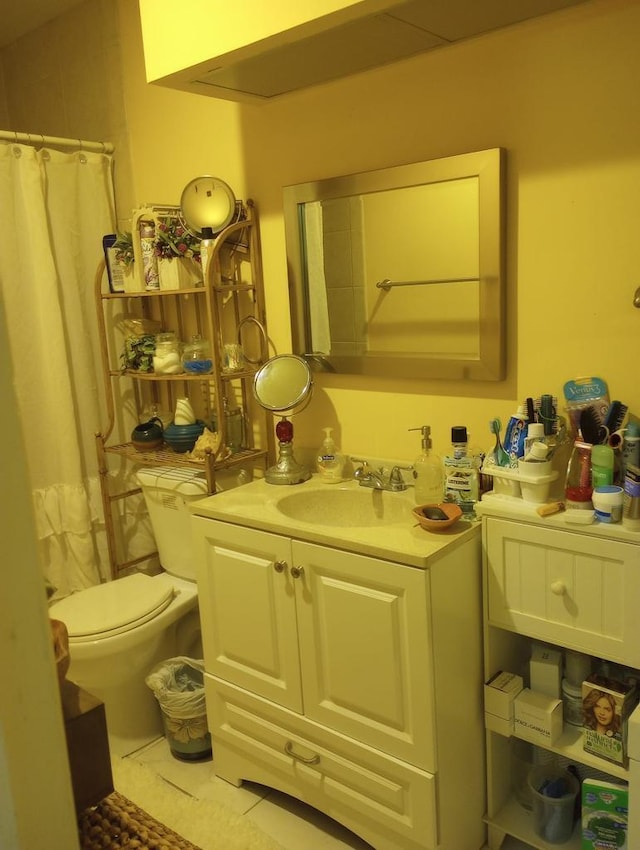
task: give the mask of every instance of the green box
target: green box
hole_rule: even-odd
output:
[[[628,850],[628,786],[596,779],[584,779],[582,786],[582,839],[581,850]]]

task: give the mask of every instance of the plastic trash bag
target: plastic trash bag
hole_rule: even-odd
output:
[[[152,690],[162,709],[166,714],[177,719],[194,717],[206,713],[204,685],[204,661],[183,657],[175,657],[167,660],[156,666],[145,679],[147,686]]]
[[[159,703],[167,731],[176,741],[184,743],[201,739],[208,735],[204,683],[204,661],[183,657],[175,657],[167,660],[156,666],[145,679],[147,686],[151,689]]]

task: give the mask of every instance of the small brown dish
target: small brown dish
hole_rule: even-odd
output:
[[[420,505],[413,508],[413,513],[420,526],[426,530],[438,532],[451,527],[459,520],[462,515],[462,511],[458,504],[445,502],[437,504]],[[440,513],[443,518],[438,518]]]

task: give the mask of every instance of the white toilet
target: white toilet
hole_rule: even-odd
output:
[[[202,651],[196,582],[191,541],[190,515],[186,504],[208,494],[204,474],[190,469],[158,467],[138,470],[137,477],[145,497],[162,567],[166,571],[154,577],[139,573],[81,591],[53,604],[49,610],[50,617],[64,622],[68,630],[71,662],[67,678],[102,700],[105,705],[110,746],[114,754],[124,756],[163,734],[160,706],[144,680],[152,668],[162,661],[179,656],[202,658]]]

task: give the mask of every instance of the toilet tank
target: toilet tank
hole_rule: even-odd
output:
[[[143,492],[156,542],[161,566],[170,574],[185,579],[195,581],[195,570],[191,537],[191,515],[187,507],[189,503],[208,495],[205,473],[187,468],[152,467],[138,470],[136,476]]]

